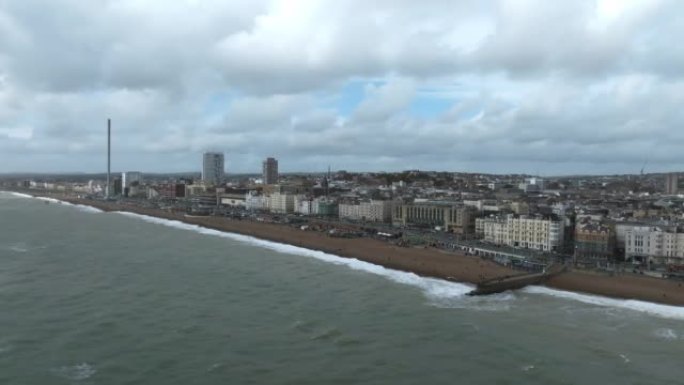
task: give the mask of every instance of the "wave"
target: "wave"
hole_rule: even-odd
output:
[[[9,250],[14,252],[17,253],[25,253],[29,251],[25,246],[21,245],[12,245],[8,247]]]
[[[54,373],[60,377],[70,380],[75,381],[79,381],[87,379],[94,375],[97,371],[93,366],[87,363],[81,363],[76,365],[70,366],[64,366],[53,370]]]
[[[398,283],[418,287],[422,290],[429,299],[436,299],[460,298],[473,289],[470,285],[419,276],[413,273],[394,270],[356,259],[342,257],[320,251],[308,249],[296,246],[264,240],[249,236],[209,229],[196,225],[181,222],[128,212],[115,212],[122,215],[141,219],[145,221],[179,229],[194,231],[203,234],[217,236],[238,241],[278,252],[311,257],[319,260],[384,277]]]
[[[92,213],[99,213],[103,212],[103,211],[94,207],[86,205],[76,204],[72,204],[72,203],[53,198],[37,196],[15,192],[9,191],[4,191],[0,190],[0,193],[6,193],[19,198],[30,198],[50,202],[74,207],[82,211]]]
[[[677,333],[673,329],[667,328],[659,328],[654,331],[654,335],[659,338],[661,339],[670,340],[677,340],[679,337]]]
[[[9,192],[9,194],[15,196],[15,197],[26,198],[33,198],[33,196],[26,194],[19,193],[15,192]]]
[[[532,294],[539,294],[551,296],[558,298],[567,299],[589,304],[606,307],[611,307],[625,309],[665,318],[680,320],[684,320],[684,307],[666,305],[636,300],[629,300],[617,299],[594,295],[584,294],[554,289],[541,286],[530,286],[521,290],[524,292]]]
[[[469,297],[465,295],[473,289],[472,285],[419,276],[413,273],[394,270],[356,259],[342,257],[320,251],[260,239],[250,236],[220,231],[178,221],[127,212],[115,212],[121,215],[137,218],[149,222],[179,229],[194,231],[203,234],[217,236],[242,242],[278,252],[311,257],[319,260],[384,277],[398,283],[420,288],[434,306],[449,308],[459,308],[492,311],[504,311],[509,309],[511,304],[517,297],[514,293],[508,292],[492,296],[478,297]],[[540,286],[531,286],[523,289],[524,293],[545,295],[600,306],[626,309],[664,318],[684,320],[684,307],[671,306],[635,300],[623,300],[558,290]]]
[[[103,212],[103,211],[94,207],[85,205],[77,204],[72,204],[72,203],[53,198],[45,197],[34,197],[36,199],[53,203],[62,204],[62,205],[71,206],[85,212],[94,213],[99,213]]]

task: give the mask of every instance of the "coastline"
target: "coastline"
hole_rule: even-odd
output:
[[[395,246],[382,241],[368,238],[334,238],[318,232],[305,231],[285,225],[215,217],[186,217],[181,214],[167,212],[157,209],[153,209],[46,194],[29,196],[55,199],[71,204],[92,207],[107,212],[127,212],[186,223],[224,232],[243,235],[274,242],[320,251],[342,257],[351,258],[399,271],[410,272],[422,276],[469,284],[475,284],[483,279],[515,274],[520,272],[474,256],[430,248],[408,248]],[[684,285],[680,282],[643,276],[629,275],[611,276],[579,271],[569,271],[548,280],[544,286],[560,290],[626,300],[636,300],[667,305],[684,306]]]

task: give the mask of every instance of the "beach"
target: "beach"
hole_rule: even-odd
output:
[[[187,223],[221,231],[239,234],[324,252],[342,257],[353,258],[392,269],[414,273],[418,275],[471,284],[476,284],[482,280],[517,274],[520,272],[481,258],[457,252],[451,252],[429,247],[400,247],[383,241],[370,238],[341,238],[331,237],[322,232],[306,231],[287,225],[209,216],[190,217],[182,214],[130,205],[60,196],[44,195],[67,202],[94,207],[106,212],[123,211]],[[684,306],[684,289],[681,282],[629,274],[614,276],[574,270],[550,278],[545,284],[548,288],[615,298],[637,300],[671,305]]]

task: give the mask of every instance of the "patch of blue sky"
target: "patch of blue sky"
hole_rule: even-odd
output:
[[[355,79],[347,82],[341,89],[335,102],[336,108],[340,116],[347,117],[362,103],[366,96],[366,89],[369,85],[380,86],[387,82],[379,80]]]
[[[434,118],[441,115],[453,107],[456,101],[452,99],[441,98],[437,98],[429,96],[425,96],[418,94],[409,107],[409,114],[412,116],[425,119]]]

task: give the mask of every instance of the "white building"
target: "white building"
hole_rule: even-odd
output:
[[[220,196],[220,201],[221,205],[232,207],[246,207],[246,196],[239,194],[224,194]]]
[[[633,227],[626,230],[625,235],[625,256],[627,260],[633,261],[654,262],[660,264],[673,264],[680,265],[684,263],[684,233],[678,232],[676,228],[662,226],[645,227]]]
[[[133,183],[142,184],[143,180],[142,173],[140,172],[130,171],[128,172],[123,172],[122,175],[122,188],[124,189],[130,187]]]
[[[267,197],[263,195],[257,194],[254,190],[245,195],[245,208],[249,210],[266,210],[268,205],[267,204]]]
[[[310,215],[314,214],[314,208],[315,204],[313,199],[309,197],[303,196],[295,196],[295,212],[304,215]]]
[[[212,185],[220,185],[223,183],[225,170],[224,157],[223,153],[208,152],[203,154],[202,180],[205,184]]]
[[[295,200],[295,196],[294,194],[275,192],[268,196],[267,201],[267,209],[274,213],[293,213],[295,206],[294,204]]]
[[[541,251],[556,251],[560,249],[563,243],[564,231],[564,227],[562,221],[529,216],[521,216],[517,217],[510,215],[506,217],[494,217],[480,218],[476,219],[476,230],[483,236],[483,240],[496,244],[540,250]]]
[[[392,212],[392,202],[383,200],[372,200],[368,202],[339,204],[338,210],[340,218],[355,220],[362,220],[374,222],[388,222],[391,220]]]

